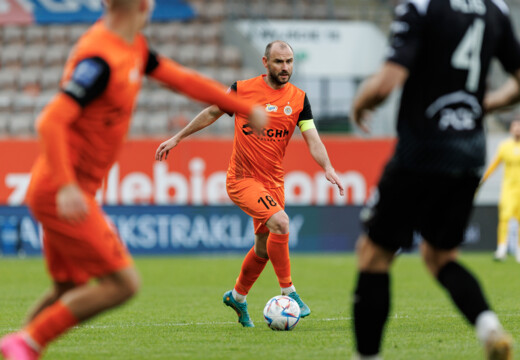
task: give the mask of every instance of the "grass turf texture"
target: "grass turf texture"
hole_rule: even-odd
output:
[[[139,295],[127,305],[99,316],[69,333],[49,347],[43,359],[305,359],[349,359],[354,347],[351,326],[351,294],[354,286],[356,261],[353,255],[297,255],[292,256],[293,279],[301,296],[312,309],[312,314],[290,332],[275,332],[266,327],[261,313],[267,300],[280,293],[272,267],[268,265],[248,297],[249,309],[256,328],[244,329],[236,321],[236,313],[222,304],[222,294],[233,286],[243,258],[237,256],[207,257],[136,258],[136,264],[142,276],[143,286]],[[384,342],[384,359],[417,360],[449,359],[462,360],[484,359],[472,329],[456,311],[441,288],[432,281],[416,255],[403,255],[397,261],[392,272],[393,305]],[[0,335],[18,328],[28,308],[45,289],[49,282],[41,259],[0,259]],[[481,280],[490,300],[503,322],[516,339],[520,340],[520,323],[518,275],[518,265],[511,258],[504,263],[493,263],[490,254],[464,254],[461,259]]]

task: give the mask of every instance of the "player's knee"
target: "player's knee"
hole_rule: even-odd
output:
[[[433,276],[437,276],[439,272],[448,262],[456,260],[457,254],[456,250],[439,250],[434,248],[424,241],[421,245],[421,251],[422,257],[428,269]]]
[[[130,269],[118,274],[121,276],[114,278],[113,284],[117,293],[121,299],[123,301],[127,300],[134,296],[139,290],[141,285],[140,277],[135,269]]]
[[[384,249],[372,241],[368,236],[363,234],[361,235],[356,244],[356,250],[358,257],[358,266],[360,271],[375,272],[388,272],[394,257],[394,252]]]
[[[133,297],[136,293],[137,294],[140,289],[141,285],[141,281],[139,276],[136,271],[135,274],[128,278],[125,286],[128,297],[129,298]]]
[[[52,297],[56,300],[63,296],[64,294],[73,289],[76,287],[76,284],[72,282],[55,282],[54,285],[52,293]]]
[[[281,212],[274,214],[269,220],[267,224],[268,227],[271,232],[281,234],[285,234],[289,233],[289,218],[287,214],[283,211],[279,211]]]

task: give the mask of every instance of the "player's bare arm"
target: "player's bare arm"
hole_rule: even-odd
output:
[[[215,105],[211,105],[203,110],[187,125],[180,131],[168,140],[160,144],[156,152],[155,159],[161,161],[168,158],[169,151],[175,147],[185,138],[211,125],[225,113]]]
[[[492,112],[498,110],[505,109],[519,102],[520,100],[520,69],[514,75],[500,87],[494,91],[490,92],[486,94],[483,103],[485,113],[486,112]]]
[[[342,197],[344,194],[344,190],[343,186],[332,165],[329,158],[325,147],[319,136],[317,131],[314,127],[313,129],[309,129],[303,132],[302,133],[310,152],[315,161],[324,169],[326,179],[331,183],[337,186],[340,194]]]
[[[408,70],[402,66],[392,62],[386,62],[376,74],[365,81],[358,93],[353,103],[352,118],[355,124],[361,128],[365,133],[370,133],[370,129],[366,123],[368,112],[384,101],[391,93],[396,88],[403,85],[408,76]]]

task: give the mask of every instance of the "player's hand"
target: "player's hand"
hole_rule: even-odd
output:
[[[325,175],[327,180],[331,183],[337,186],[340,194],[342,197],[344,194],[344,188],[341,182],[334,169],[332,168],[328,169],[326,169]]]
[[[364,133],[368,134],[372,131],[368,125],[368,124],[371,118],[371,111],[367,109],[357,108],[355,105],[354,108],[352,112],[352,119],[353,121]]]
[[[250,126],[256,131],[260,131],[267,125],[268,119],[267,115],[263,107],[259,106],[255,106],[252,111],[248,118]]]
[[[180,141],[175,136],[160,144],[156,151],[155,158],[155,160],[162,161],[164,155],[164,160],[167,160],[169,152],[172,149],[179,144]]]
[[[89,211],[87,203],[82,191],[77,184],[73,183],[74,184],[67,184],[59,189],[56,196],[56,203],[58,216],[63,219],[74,224],[83,221],[87,216]]]

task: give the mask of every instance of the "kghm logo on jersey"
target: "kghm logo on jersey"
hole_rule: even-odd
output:
[[[268,112],[275,112],[279,109],[278,108],[276,105],[266,104],[266,106],[265,110]]]
[[[249,135],[254,134],[263,139],[271,141],[281,141],[289,135],[289,130],[285,129],[272,129],[264,128],[259,131],[254,131],[251,127],[249,123],[247,123],[242,126],[242,130],[245,135]]]

